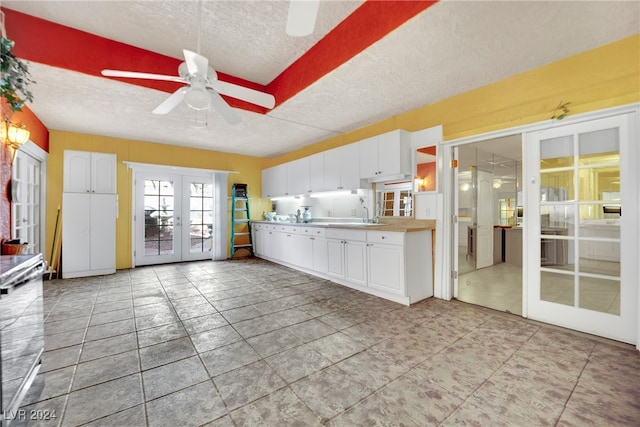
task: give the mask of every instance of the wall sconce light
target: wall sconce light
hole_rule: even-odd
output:
[[[5,118],[4,121],[0,122],[0,139],[12,149],[11,162],[12,165],[16,153],[22,145],[28,141],[30,136],[30,132],[24,124],[15,124],[10,122],[8,118]]]

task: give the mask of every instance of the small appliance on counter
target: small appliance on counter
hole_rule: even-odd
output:
[[[309,210],[310,206],[302,206],[304,209],[304,211],[302,215],[302,220],[304,223],[308,223],[311,222],[312,218],[311,213]]]
[[[29,390],[41,366],[44,349],[44,318],[42,276],[44,272],[44,264],[42,254],[35,255],[0,255],[0,366],[1,400],[0,425],[7,427],[18,415],[22,400]]]

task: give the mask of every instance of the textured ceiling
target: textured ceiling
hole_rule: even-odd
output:
[[[150,112],[169,95],[165,92],[32,62],[29,68],[36,83],[33,87],[35,102],[29,106],[49,129],[87,133],[265,157],[275,156],[375,122],[384,118],[444,99],[513,75],[640,32],[640,2],[473,2],[443,1],[429,8],[267,113],[262,114],[236,109],[243,122],[230,126],[213,111],[206,115],[207,127],[193,123],[198,117],[183,104],[164,117]],[[203,5],[200,50],[216,70],[263,85],[268,84],[362,4],[357,1],[322,1],[315,32],[310,37],[294,38],[285,33],[288,1],[205,1]],[[182,48],[197,50],[197,1],[116,1],[3,1],[1,6],[171,57],[180,58]],[[151,69],[133,71],[156,72]]]

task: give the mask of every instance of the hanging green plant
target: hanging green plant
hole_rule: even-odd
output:
[[[28,87],[30,84],[35,83],[31,78],[27,65],[15,56],[11,51],[16,43],[4,37],[0,38],[0,96],[4,98],[12,111],[21,111],[26,101],[33,102],[33,96]]]

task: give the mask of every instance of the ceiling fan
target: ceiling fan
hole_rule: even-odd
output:
[[[287,34],[291,36],[300,37],[307,36],[313,33],[316,19],[320,3],[320,0],[290,0],[286,30]]]
[[[136,78],[177,82],[186,84],[172,94],[153,110],[153,114],[167,114],[180,103],[184,100],[188,106],[196,110],[205,110],[211,106],[223,116],[229,123],[234,124],[240,122],[240,117],[224,100],[220,95],[224,95],[238,99],[270,109],[275,106],[275,99],[272,95],[242,86],[218,80],[216,72],[208,64],[208,59],[197,53],[184,49],[185,62],[181,63],[178,69],[179,76],[172,76],[156,74],[114,70],[108,69],[102,70],[102,75],[111,77]]]

